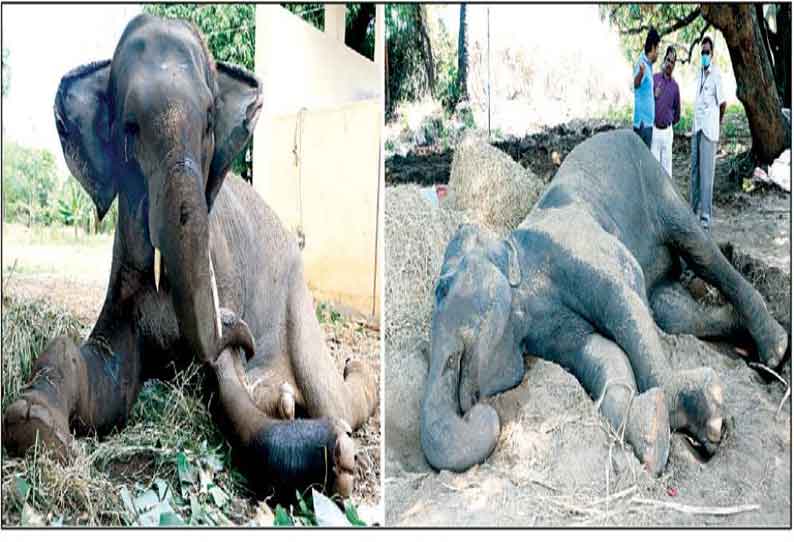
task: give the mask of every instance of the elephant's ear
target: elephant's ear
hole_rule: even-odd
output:
[[[89,194],[96,205],[99,220],[105,215],[117,193],[117,187],[111,171],[110,118],[110,111],[107,93],[110,70],[110,60],[85,65],[71,71],[62,78],[55,99],[54,110],[55,122],[68,168]]]
[[[217,62],[217,91],[215,101],[215,125],[214,130],[215,148],[210,170],[206,192],[207,205],[209,210],[235,157],[240,153],[251,138],[262,106],[262,87],[258,77],[242,68],[221,62]]]

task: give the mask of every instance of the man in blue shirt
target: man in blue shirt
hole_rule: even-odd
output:
[[[655,102],[654,98],[652,65],[657,58],[660,39],[659,34],[654,28],[650,28],[645,40],[644,51],[634,68],[634,108],[633,127],[635,132],[640,136],[650,150],[655,116]]]

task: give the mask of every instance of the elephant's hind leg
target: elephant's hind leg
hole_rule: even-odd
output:
[[[698,302],[690,294],[680,283],[673,281],[665,281],[651,291],[650,300],[649,299],[655,322],[666,332],[672,334],[689,334],[699,337],[730,337],[743,329],[740,318],[733,307],[729,304],[721,306],[706,305]]]
[[[306,285],[300,264],[293,275],[288,308],[288,342],[291,360],[297,384],[302,392],[309,415],[313,417],[329,416],[344,420],[353,430],[364,424],[374,412],[378,402],[378,392],[376,375],[366,363],[355,361],[349,363],[343,373],[336,366],[327,351],[322,331],[318,322],[310,293]]]
[[[55,338],[34,362],[32,379],[17,399],[6,410],[3,417],[3,444],[11,453],[22,454],[38,441],[53,450],[60,459],[65,460],[71,455],[72,430],[81,433],[95,432],[102,434],[125,423],[142,383],[141,359],[137,342],[129,324],[118,323],[117,332],[107,341],[93,338],[78,348],[69,337]]]
[[[789,342],[789,338],[787,333],[770,314],[762,297],[752,286],[730,263],[721,252],[717,244],[704,232],[691,212],[683,205],[670,205],[668,241],[672,248],[679,252],[696,274],[718,288],[734,307],[744,326],[749,332],[756,343],[761,361],[768,366],[775,366],[784,358]]]
[[[564,368],[571,372],[595,401],[599,401],[599,410],[606,417],[613,429],[624,437],[648,471],[654,475],[660,475],[667,462],[670,446],[670,422],[664,392],[661,388],[652,388],[639,395],[628,357],[618,345],[597,333],[591,333],[581,337],[565,338],[561,344],[565,344],[563,351],[556,357]]]

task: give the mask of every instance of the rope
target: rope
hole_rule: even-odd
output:
[[[302,184],[302,142],[304,117],[307,110],[304,106],[297,113],[293,152],[295,160],[295,164],[298,169],[297,185],[298,223],[296,230],[296,234],[298,238],[298,243],[301,250],[305,247],[305,233],[303,219]]]

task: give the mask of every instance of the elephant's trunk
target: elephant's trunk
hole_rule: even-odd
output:
[[[212,362],[217,355],[221,336],[217,291],[209,249],[209,217],[200,173],[190,159],[185,159],[169,168],[167,178],[161,189],[161,194],[152,194],[150,189],[150,232],[153,245],[161,252],[159,267],[157,253],[155,257],[155,273],[166,273],[181,333],[201,362]]]
[[[462,341],[451,347],[439,344],[444,338],[439,339],[435,332],[431,355],[431,367],[422,405],[420,435],[422,448],[428,462],[436,469],[461,472],[476,464],[483,462],[492,452],[496,444],[500,430],[499,414],[490,406],[479,402],[461,417],[459,391],[461,372],[461,360],[463,356]]]

